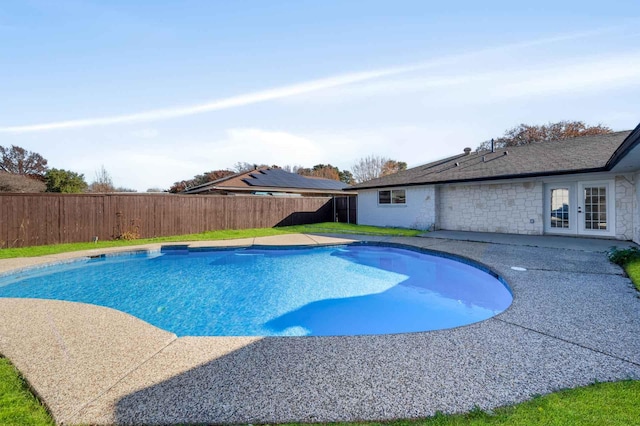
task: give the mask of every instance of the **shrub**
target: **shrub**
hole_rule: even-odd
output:
[[[127,220],[124,216],[120,211],[116,213],[116,225],[114,229],[113,240],[135,240],[141,238],[139,220],[133,219]]]
[[[638,248],[634,247],[624,249],[620,249],[616,247],[611,247],[607,253],[608,259],[612,262],[617,264],[621,266],[625,266],[631,261],[640,259],[640,251]]]
[[[116,240],[126,240],[128,241],[133,240],[140,239],[140,234],[138,229],[137,228],[133,230],[126,231],[115,237]]]
[[[87,184],[84,179],[84,175],[73,172],[68,170],[52,168],[47,171],[45,175],[45,183],[46,181],[47,192],[62,193],[81,193],[87,189]]]

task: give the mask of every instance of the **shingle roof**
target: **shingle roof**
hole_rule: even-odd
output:
[[[633,131],[621,131],[601,135],[580,137],[559,141],[540,142],[516,147],[500,148],[494,152],[484,151],[467,154],[461,154],[355,185],[349,189],[377,188],[382,187],[487,180],[562,174],[603,170],[618,148]]]
[[[247,177],[242,180],[249,185],[254,186],[281,188],[327,189],[338,190],[348,187],[344,182],[329,179],[313,178],[306,177],[295,173],[291,173],[281,169],[263,169],[250,173]]]
[[[340,191],[350,186],[342,182],[329,179],[307,177],[285,171],[281,169],[260,169],[233,175],[185,190],[184,193],[196,193],[205,192],[216,189],[253,190],[262,190],[270,188],[274,189],[301,190],[336,191]]]

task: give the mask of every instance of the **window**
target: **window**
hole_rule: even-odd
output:
[[[570,226],[569,194],[569,188],[555,188],[550,190],[550,228],[569,228]]]
[[[586,230],[607,230],[607,209],[606,187],[593,186],[593,187],[584,187],[585,220],[584,225]]]
[[[392,190],[392,204],[406,204],[406,197],[405,190]]]
[[[406,193],[404,189],[400,190],[386,190],[378,191],[378,204],[406,204]]]

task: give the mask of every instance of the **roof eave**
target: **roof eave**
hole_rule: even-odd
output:
[[[618,163],[633,149],[640,143],[640,123],[625,139],[616,150],[607,162],[606,167],[609,171]]]
[[[215,186],[220,183],[227,181],[240,176],[250,172],[242,172],[236,173],[231,175],[198,185],[188,188],[180,192],[185,194],[201,192],[200,190],[208,190],[210,186]],[[194,190],[198,190],[199,191],[191,192]]]
[[[348,191],[332,189],[299,188],[291,188],[269,187],[260,186],[242,187],[216,186],[208,186],[210,187],[200,189],[192,192],[184,192],[188,194],[192,194],[209,191],[218,191],[241,192],[277,192],[300,193],[317,193],[322,194],[345,195],[351,194],[356,195],[356,191]]]
[[[549,172],[539,172],[516,174],[501,175],[497,176],[447,180],[406,183],[402,184],[394,184],[374,186],[364,187],[360,187],[355,190],[381,189],[383,188],[402,187],[422,186],[431,185],[450,184],[459,183],[468,183],[488,181],[530,178],[550,176],[556,176],[572,174],[588,173],[605,172],[610,170],[606,167],[601,167],[597,168],[578,169]]]

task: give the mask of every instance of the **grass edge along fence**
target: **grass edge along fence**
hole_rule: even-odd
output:
[[[333,197],[291,197],[184,195],[168,194],[43,194],[0,194],[0,248],[10,248],[42,245],[122,239],[150,238],[192,234],[215,230],[265,228],[334,221]]]
[[[130,246],[135,245],[154,243],[200,241],[205,241],[260,237],[296,233],[305,233],[309,234],[316,233],[325,234],[329,233],[343,234],[387,236],[399,236],[410,237],[419,235],[424,231],[401,228],[390,228],[331,222],[290,226],[272,228],[263,228],[236,230],[227,230],[207,231],[202,233],[134,240],[116,240],[59,244],[0,249],[0,259],[6,259],[20,257],[34,257],[83,250]]]

